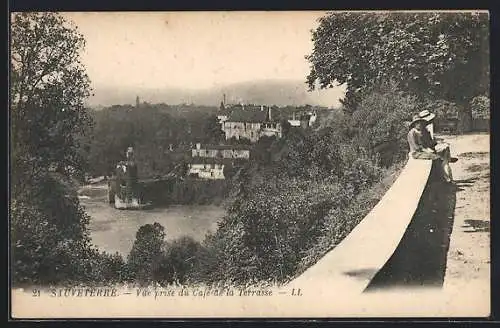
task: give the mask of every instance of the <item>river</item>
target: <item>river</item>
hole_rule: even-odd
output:
[[[125,256],[130,252],[137,232],[140,226],[157,222],[165,228],[167,241],[183,236],[189,236],[198,241],[202,241],[208,232],[214,232],[217,228],[217,224],[225,213],[223,207],[208,205],[178,205],[161,208],[157,208],[146,210],[118,210],[107,203],[107,186],[102,184],[82,187],[79,191],[80,202],[91,217],[89,227],[92,243],[101,250],[112,253],[117,252]]]

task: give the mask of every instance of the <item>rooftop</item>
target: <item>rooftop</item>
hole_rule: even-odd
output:
[[[232,108],[226,108],[222,110],[219,109],[217,112],[217,116],[226,116],[230,115],[232,110],[230,109]]]
[[[234,109],[230,113],[227,121],[232,122],[249,122],[253,123],[272,122],[276,122],[280,120],[282,115],[279,111],[275,109],[271,109],[271,119],[269,119],[269,107],[247,107]]]
[[[262,122],[266,121],[267,117],[267,111],[255,110],[248,109],[242,110],[244,109],[239,109],[237,110],[233,110],[229,116],[227,121],[236,122]]]

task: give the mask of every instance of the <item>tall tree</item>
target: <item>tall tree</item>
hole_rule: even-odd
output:
[[[88,279],[92,270],[87,264],[91,252],[87,228],[88,218],[80,205],[74,188],[69,179],[81,170],[81,152],[78,145],[78,136],[89,125],[89,118],[84,106],[84,100],[89,94],[89,80],[78,58],[84,44],[84,39],[68,21],[58,14],[50,13],[16,13],[11,16],[10,112],[11,124],[11,242],[13,253],[13,279],[18,282],[43,282],[57,283]]]
[[[88,77],[83,66],[79,60],[79,55],[85,44],[83,36],[77,32],[76,27],[59,15],[51,13],[17,13],[12,16],[11,41],[11,63],[10,67],[11,85],[11,131],[13,155],[13,177],[18,177],[17,168],[35,167],[42,170],[52,168],[67,175],[80,169],[82,161],[79,155],[76,135],[81,134],[90,122],[90,118],[84,106],[84,102],[90,91]]]
[[[344,106],[350,111],[355,110],[361,98],[361,94],[385,81],[394,80],[398,82],[401,89],[413,93],[421,98],[443,99],[456,103],[461,109],[459,116],[461,131],[470,130],[472,116],[469,103],[476,96],[489,93],[489,43],[488,14],[470,12],[454,13],[362,13],[342,12],[330,14],[320,19],[318,28],[313,32],[312,39],[314,43],[313,53],[306,57],[311,62],[311,71],[306,80],[312,89],[318,82],[321,88],[332,87],[335,83],[348,85]]]

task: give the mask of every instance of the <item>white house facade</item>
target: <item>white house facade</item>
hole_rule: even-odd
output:
[[[202,179],[210,179],[214,180],[221,179],[225,179],[224,174],[224,164],[220,163],[189,163],[188,166],[188,176],[195,176]]]
[[[198,157],[205,158],[212,158],[235,159],[250,159],[250,149],[249,147],[233,145],[201,145],[200,143],[196,143],[196,148],[191,150],[191,156],[194,158]]]

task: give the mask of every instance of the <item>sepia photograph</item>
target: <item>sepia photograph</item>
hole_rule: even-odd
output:
[[[329,318],[422,317],[430,318],[489,317],[490,309],[490,15],[484,10],[436,11],[387,11],[10,12],[9,55],[9,167],[9,266],[11,319],[110,318]]]

